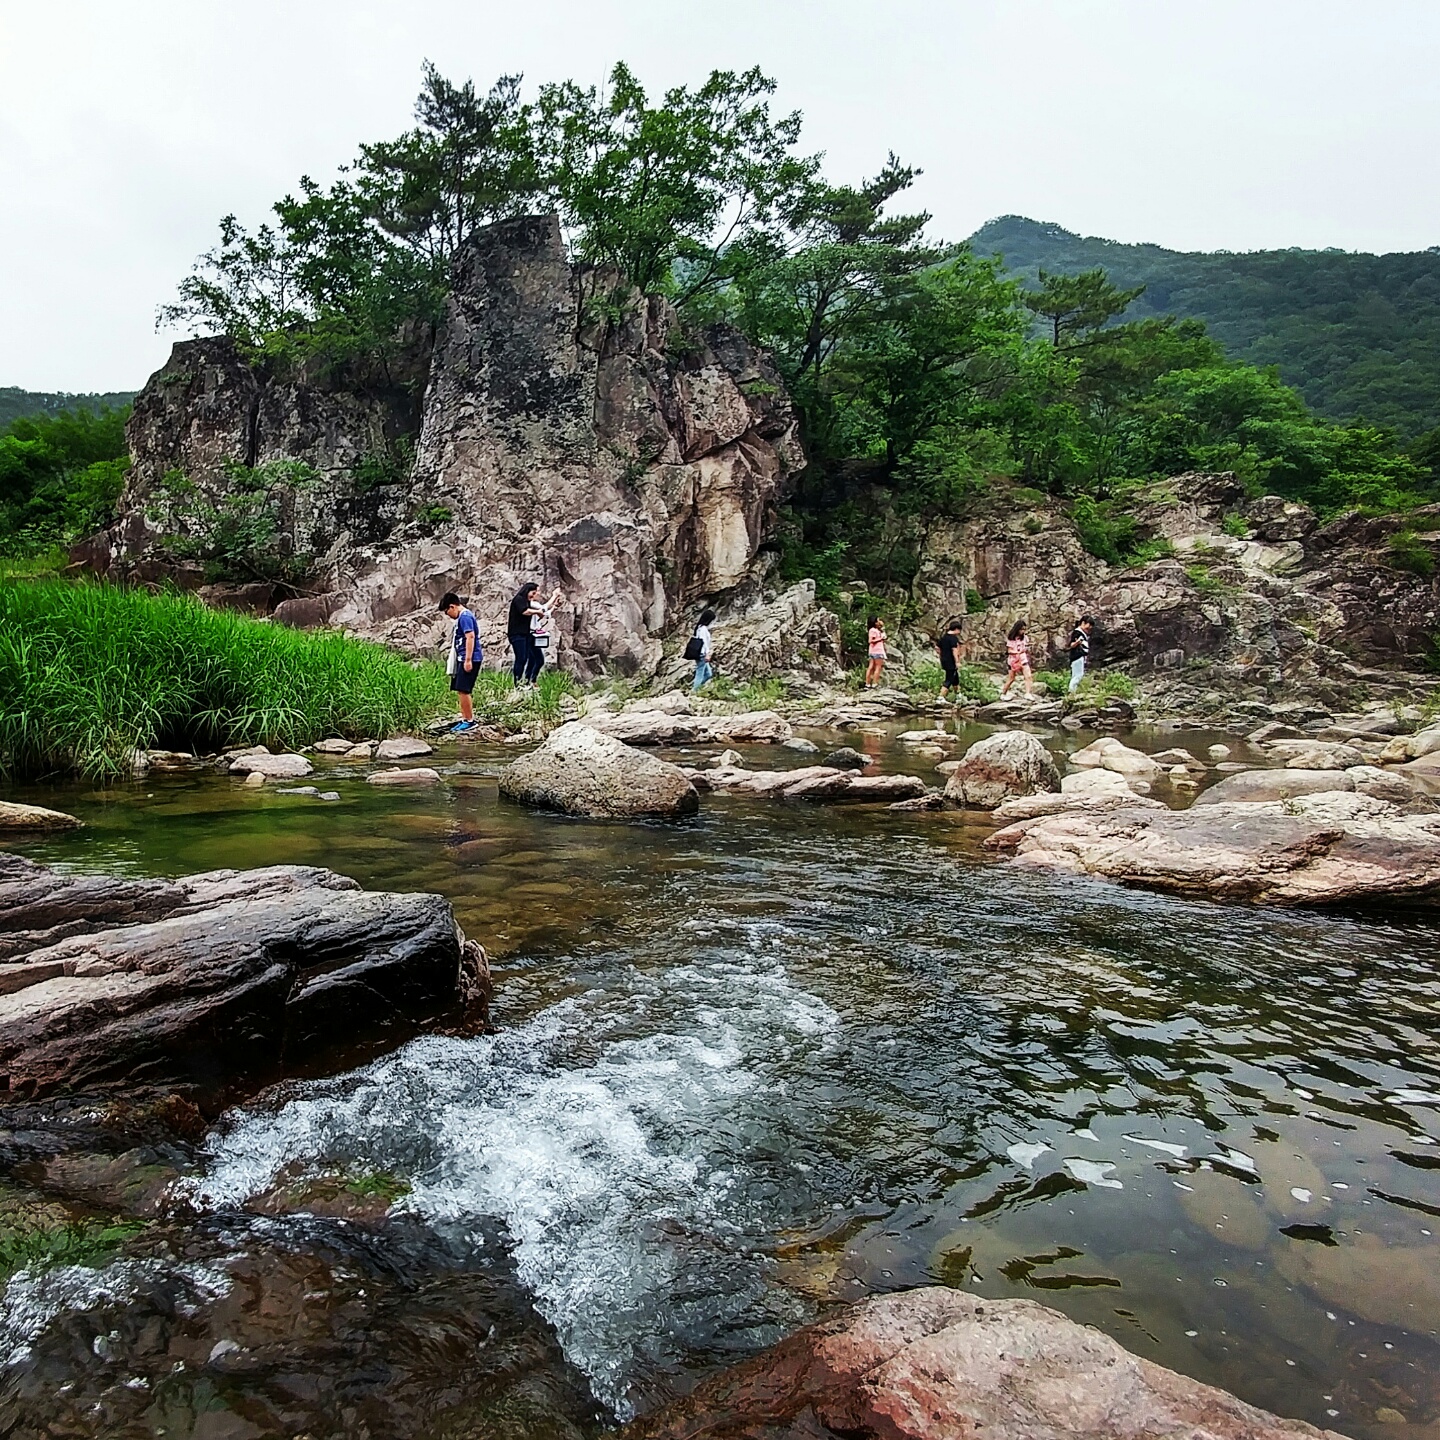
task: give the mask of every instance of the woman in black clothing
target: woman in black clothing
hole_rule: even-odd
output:
[[[532,598],[539,585],[535,582],[527,582],[515,594],[510,603],[507,624],[507,638],[514,655],[512,671],[516,687],[526,679],[532,660],[533,643],[531,633],[531,617],[539,611],[532,604]]]

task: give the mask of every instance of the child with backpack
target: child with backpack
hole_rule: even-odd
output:
[[[691,692],[697,691],[712,678],[713,668],[711,661],[713,643],[710,628],[716,618],[716,612],[712,609],[706,609],[701,614],[695,630],[683,653],[684,660],[694,661],[696,666]]]

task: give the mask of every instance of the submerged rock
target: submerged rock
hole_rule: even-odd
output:
[[[867,1299],[698,1385],[693,1392],[624,1429],[620,1440],[829,1440],[852,1436],[891,1440],[1148,1440],[1152,1437],[1201,1437],[1211,1440],[1297,1440],[1302,1437],[1336,1436],[1248,1405],[1231,1395],[1133,1355],[1104,1334],[1029,1300],[988,1300],[949,1288],[931,1287]]]
[[[79,819],[67,813],[31,805],[0,801],[0,831],[9,830],[32,831],[77,828],[83,824]]]
[[[390,761],[418,757],[432,753],[432,746],[426,742],[410,736],[399,736],[383,740],[375,747],[374,756],[375,760]]]
[[[484,951],[460,932],[448,902],[439,895],[365,892],[352,880],[318,867],[277,866],[245,871],[218,870],[170,882],[66,875],[12,856],[0,855],[0,1076],[11,1096],[129,1082],[220,1084],[305,1061],[329,1045],[395,1032],[406,1034],[443,1015],[483,1021],[490,986]]]
[[[1001,731],[977,742],[969,748],[947,780],[945,794],[949,802],[971,808],[994,809],[1007,798],[1060,790],[1060,776],[1054,760],[1035,736],[1023,731]]]
[[[996,832],[985,844],[1013,852],[1019,862],[1197,898],[1301,906],[1387,900],[1431,907],[1440,899],[1440,816],[1406,816],[1376,797],[1325,793],[1279,802],[1195,805],[1185,812],[1127,806],[1107,811],[1081,810],[1023,821]]]
[[[700,783],[713,790],[783,799],[833,803],[844,802],[888,803],[922,798],[928,794],[928,788],[921,777],[901,774],[870,775],[823,765],[813,765],[789,770],[757,771],[736,767],[718,767],[689,773]]]
[[[515,801],[591,818],[673,817],[693,813],[698,807],[698,791],[680,768],[627,744],[583,721],[562,724],[534,751],[514,761],[500,774],[500,795]]]
[[[441,778],[437,771],[428,767],[412,767],[407,769],[395,768],[370,774],[366,778],[368,784],[379,786],[426,786],[438,784]]]
[[[273,755],[267,752],[238,755],[228,766],[230,773],[240,775],[259,775],[266,779],[287,779],[304,777],[312,773],[314,767],[309,760],[299,754],[287,754]]]

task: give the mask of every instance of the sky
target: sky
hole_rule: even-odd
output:
[[[761,67],[778,81],[778,106],[804,112],[806,149],[823,151],[832,179],[872,175],[891,150],[925,171],[912,193],[944,238],[963,238],[992,216],[1020,213],[1087,234],[1187,249],[1325,248],[1410,251],[1440,244],[1440,109],[1433,83],[1440,59],[1440,5],[1434,0],[792,0],[387,0],[0,0],[0,386],[75,392],[139,388],[179,335],[155,331],[154,315],[230,211],[251,225],[305,173],[327,180],[363,141],[390,137],[408,126],[423,59],[454,79],[523,71],[528,85],[568,78],[596,84],[623,58],[653,90],[701,80],[711,69]]]

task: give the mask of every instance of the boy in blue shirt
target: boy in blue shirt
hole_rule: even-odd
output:
[[[449,592],[439,601],[439,609],[455,622],[453,667],[451,671],[451,689],[457,694],[461,720],[453,729],[453,733],[463,733],[474,729],[473,705],[471,693],[483,662],[483,654],[477,619],[456,594]]]

